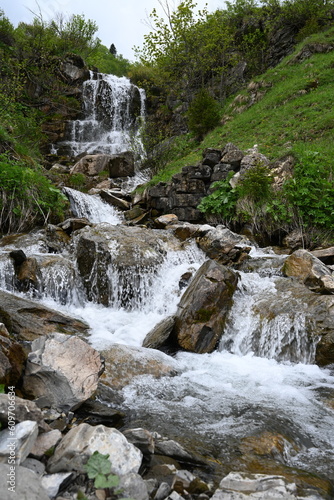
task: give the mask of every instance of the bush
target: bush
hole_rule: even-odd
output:
[[[217,126],[220,120],[220,105],[210,94],[206,89],[202,88],[196,95],[190,105],[187,114],[189,130],[193,133],[198,141],[202,140],[205,134]]]
[[[36,225],[45,225],[49,220],[58,221],[63,218],[63,211],[68,202],[65,196],[56,188],[52,184],[43,174],[41,170],[28,167],[24,162],[11,160],[5,153],[0,156],[0,228],[2,234],[31,230]]]

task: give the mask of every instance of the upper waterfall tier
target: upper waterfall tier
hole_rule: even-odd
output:
[[[84,82],[82,98],[83,102],[83,118],[66,123],[66,140],[53,147],[58,153],[75,156],[84,152],[92,154],[100,153],[115,154],[128,150],[135,150],[142,154],[143,149],[137,134],[145,114],[145,92],[134,85],[126,77],[90,72],[91,78]]]

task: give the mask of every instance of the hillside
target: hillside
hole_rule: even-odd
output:
[[[334,222],[334,194],[332,161],[334,150],[333,136],[334,116],[333,68],[334,64],[334,27],[323,32],[316,33],[297,45],[293,53],[283,59],[281,63],[249,82],[244,89],[229,98],[222,109],[221,124],[206,135],[200,143],[195,143],[190,134],[178,138],[174,147],[177,152],[174,160],[170,162],[153,177],[150,184],[168,180],[184,166],[199,163],[204,148],[223,148],[226,143],[232,142],[244,151],[256,145],[261,153],[273,163],[280,158],[291,156],[295,164],[294,171],[294,179],[290,180],[289,191],[294,190],[294,203],[299,204],[299,220],[298,225],[315,226],[332,242]],[[296,219],[296,213],[289,213],[287,195],[280,192],[265,210],[261,201],[259,209],[264,212],[260,229],[268,229],[274,222],[274,231],[284,226],[288,219]],[[222,196],[215,198],[215,206],[213,212],[217,219],[229,223],[240,221],[240,215],[235,204],[231,213],[229,202],[219,204],[219,200],[226,196],[227,183],[223,183],[216,186],[222,189]],[[290,230],[295,228],[297,224],[291,220],[285,229]],[[243,222],[248,221],[250,214],[243,214]],[[261,192],[261,178],[257,189]],[[181,150],[187,150],[186,154],[182,156]]]

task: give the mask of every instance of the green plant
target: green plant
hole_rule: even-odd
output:
[[[272,194],[272,189],[273,179],[271,175],[268,167],[260,164],[253,166],[248,170],[244,174],[240,182],[237,187],[238,197],[241,198],[247,198],[251,199],[254,203],[259,204],[266,202],[270,198]]]
[[[85,470],[87,473],[89,479],[94,479],[94,487],[98,489],[106,489],[108,494],[112,494],[117,496],[121,494],[121,490],[117,489],[119,482],[119,477],[111,472],[111,463],[109,459],[109,454],[104,455],[96,451],[90,456],[85,466]],[[119,500],[130,500],[132,499],[119,498]],[[84,500],[85,496],[81,496],[82,500]],[[79,500],[79,494],[78,497]]]
[[[203,139],[204,135],[218,125],[220,118],[220,113],[221,109],[219,104],[205,88],[202,88],[196,95],[190,105],[187,114],[189,130],[194,133],[197,140],[199,141]]]
[[[212,184],[212,188],[215,189],[213,193],[203,199],[197,208],[202,212],[208,214],[220,215],[224,221],[231,221],[235,213],[235,209],[238,198],[238,194],[236,189],[231,187],[229,181],[234,174],[232,171],[225,180],[218,181]]]

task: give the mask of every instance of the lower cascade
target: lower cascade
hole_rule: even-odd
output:
[[[312,321],[307,303],[309,296],[297,294],[272,264],[271,258],[261,252],[256,260],[261,262],[261,271],[238,270],[239,280],[223,335],[215,352],[203,354],[179,351],[171,359],[173,376],[156,378],[152,373],[133,377],[118,389],[117,406],[127,414],[127,427],[141,427],[175,439],[198,456],[210,457],[215,475],[237,470],[251,470],[254,462],[258,470],[266,457],[270,463],[263,470],[279,474],[292,468],[333,480],[334,460],[333,408],[330,399],[334,393],[334,373],[330,366],[322,369],[314,363],[318,337],[312,335]],[[181,297],[199,268],[207,258],[194,241],[179,242],[170,231],[124,227],[117,213],[106,214],[95,207],[91,213],[99,212],[99,219],[76,231],[58,253],[50,253],[51,242],[45,231],[4,240],[0,249],[0,288],[19,298],[25,297],[86,322],[89,326],[89,342],[95,349],[105,352],[117,345],[128,346],[140,353],[147,334],[160,322],[176,314]],[[11,252],[22,249],[27,257],[37,263],[37,285],[18,291]],[[87,217],[91,208],[67,188],[75,214],[79,217]],[[280,436],[280,444],[268,451],[257,451],[257,445],[269,435]],[[108,391],[99,394],[99,401],[112,408],[114,404]]]

